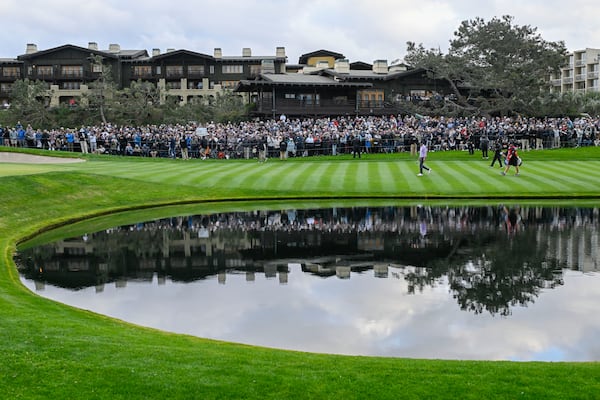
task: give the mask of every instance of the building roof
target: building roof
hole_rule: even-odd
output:
[[[19,61],[20,60],[30,59],[49,54],[66,49],[71,49],[78,50],[84,52],[102,56],[108,58],[118,58],[117,54],[106,51],[96,50],[69,44],[64,45],[44,50],[37,51],[32,53],[20,55],[17,57]]]
[[[254,61],[270,60],[279,61],[286,61],[287,57],[267,56],[223,56],[219,58],[216,58],[217,61],[221,60],[224,61],[247,61],[249,60]]]
[[[335,59],[341,59],[345,58],[343,54],[334,52],[327,50],[322,49],[320,50],[319,50],[304,54],[299,57],[299,59],[298,63],[301,64],[307,64],[309,58],[314,57],[332,57]]]
[[[235,91],[240,91],[253,90],[260,87],[300,86],[307,87],[360,87],[365,88],[372,87],[372,83],[362,82],[341,82],[327,76],[317,75],[309,75],[298,73],[290,74],[261,74],[258,80],[241,80]]]
[[[421,68],[402,71],[383,73],[376,73],[371,70],[353,70],[351,69],[349,73],[341,73],[337,72],[333,69],[327,69],[320,71],[323,74],[335,77],[338,79],[346,81],[351,80],[363,80],[370,81],[379,80],[384,81],[396,79],[417,74],[421,74],[425,70]]]
[[[188,50],[182,49],[178,49],[180,50],[176,50],[163,53],[152,57],[153,60],[158,60],[167,58],[175,56],[186,55],[202,58],[213,59],[215,58],[213,56]]]

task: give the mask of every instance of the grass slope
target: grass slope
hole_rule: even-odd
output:
[[[522,177],[502,176],[485,162],[462,153],[432,153],[429,163],[435,172],[418,179],[416,162],[406,155],[369,156],[359,160],[326,157],[261,164],[252,161],[214,160],[207,161],[151,160],[88,156],[88,163],[38,166],[33,170],[15,164],[0,164],[0,353],[0,398],[131,399],[140,398],[248,398],[252,399],[325,398],[531,398],[596,398],[600,390],[600,363],[523,363],[421,360],[367,357],[346,357],[273,350],[189,337],[142,328],[39,298],[21,285],[12,258],[16,243],[52,226],[114,211],[164,204],[200,203],[188,206],[200,209],[246,209],[254,205],[241,199],[302,199],[328,198],[340,203],[344,197],[380,196],[389,200],[407,197],[441,199],[458,198],[496,197],[510,199],[560,197],[565,204],[580,196],[595,205],[600,197],[600,151],[579,149],[583,151],[535,152],[526,154]],[[179,212],[178,206],[160,213]],[[213,202],[224,199],[236,201],[222,204]]]

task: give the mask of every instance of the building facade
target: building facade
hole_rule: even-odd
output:
[[[319,50],[300,56],[298,64],[288,66],[284,47],[276,47],[274,55],[254,56],[250,48],[243,48],[240,56],[225,56],[220,48],[215,48],[212,55],[181,49],[168,49],[163,53],[158,49],[153,49],[150,55],[146,50],[124,50],[117,44],[110,44],[106,50],[100,50],[97,43],[89,42],[87,48],[68,44],[40,51],[35,44],[28,44],[25,53],[13,59],[0,59],[0,105],[8,106],[12,87],[16,81],[23,79],[43,82],[47,89],[47,105],[52,106],[85,104],[95,82],[110,68],[112,78],[118,89],[130,87],[136,81],[148,82],[158,88],[163,103],[167,97],[174,97],[182,105],[191,102],[209,103],[218,95],[227,91],[237,93],[254,106],[253,116],[268,117],[280,114],[303,116],[336,115],[381,115],[401,112],[395,104],[397,100],[446,92],[444,82],[429,79],[423,70],[409,68],[401,64],[388,66],[387,60],[376,60],[371,64],[360,62],[350,63],[343,54],[326,50]]]
[[[600,49],[586,48],[586,49],[575,51],[569,54],[567,64],[563,67],[559,73],[552,76],[551,81],[553,91],[561,93],[583,93],[596,92],[600,91]]]
[[[0,104],[6,107],[9,103],[13,84],[18,80],[25,79],[42,81],[47,87],[48,106],[83,103],[90,88],[90,84],[100,78],[104,66],[110,67],[113,79],[119,89],[129,87],[132,81],[150,82],[160,89],[163,102],[166,96],[176,96],[184,104],[194,99],[207,102],[225,90],[234,88],[240,80],[254,77],[261,73],[284,73],[287,59],[284,47],[277,47],[274,55],[266,56],[253,56],[250,48],[243,48],[241,56],[223,56],[221,49],[215,48],[213,56],[186,50],[167,49],[166,53],[161,53],[159,49],[153,49],[150,56],[146,50],[124,50],[117,44],[110,44],[108,50],[99,50],[96,42],[90,42],[87,48],[69,44],[45,50],[38,50],[36,44],[27,44],[26,53],[14,59],[0,59]]]

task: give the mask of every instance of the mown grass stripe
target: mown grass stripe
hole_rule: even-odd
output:
[[[543,168],[536,167],[532,172],[527,171],[526,176],[531,176],[539,181],[548,187],[552,188],[557,192],[563,192],[575,189],[573,185],[585,190],[588,186],[585,182],[581,182],[573,179],[573,176],[567,174],[557,173],[561,170],[559,166],[553,165],[547,165]],[[545,191],[547,191],[546,187]]]
[[[418,162],[412,160],[399,163],[400,168],[400,172],[406,185],[407,186],[402,187],[398,187],[398,195],[414,195],[414,193],[423,192],[425,189],[425,185],[423,181],[417,176],[418,170]]]
[[[285,177],[285,179],[280,179],[276,187],[277,190],[294,191],[298,191],[303,186],[306,179],[307,172],[311,167],[312,163],[308,162],[295,162],[290,164],[291,169],[289,173]]]
[[[379,178],[379,191],[386,194],[393,193],[397,191],[396,186],[396,178],[395,174],[396,170],[395,166],[396,162],[378,162],[377,167]]]
[[[306,176],[300,188],[302,190],[315,190],[316,188],[323,187],[322,183],[322,179],[325,173],[326,169],[327,163],[318,162],[320,163],[313,163],[311,167],[307,171]]]
[[[470,191],[470,187],[466,182],[465,175],[467,169],[462,170],[456,162],[432,162],[425,164],[430,167],[432,172],[430,174],[426,171],[424,171],[427,177],[433,184],[433,190],[438,194],[443,193],[462,194]]]
[[[460,173],[461,177],[460,182],[462,185],[462,194],[474,194],[478,193],[480,187],[488,185],[499,177],[499,171],[497,176],[488,165],[484,166],[480,163],[457,161],[452,163],[453,172]],[[509,189],[508,185],[499,180],[498,184],[493,186],[493,192],[502,193]]]
[[[207,163],[201,166],[204,168],[197,170],[201,174],[196,178],[196,182],[208,187],[218,187],[244,171],[248,168],[246,164],[237,163],[230,165],[224,165],[214,169],[212,164]]]

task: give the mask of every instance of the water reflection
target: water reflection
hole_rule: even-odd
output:
[[[90,287],[97,293],[104,292],[108,283],[119,289],[133,284],[164,288],[180,282],[198,283],[215,280],[222,286],[234,285],[227,295],[240,301],[240,286],[274,280],[283,288],[298,285],[308,289],[316,299],[326,302],[331,293],[347,290],[356,298],[377,297],[377,287],[384,291],[381,279],[394,287],[395,296],[386,300],[392,303],[410,296],[425,302],[440,302],[439,293],[451,294],[444,302],[472,315],[510,316],[517,310],[531,305],[541,297],[541,293],[564,285],[567,271],[578,271],[586,276],[598,270],[598,208],[553,208],[506,206],[484,207],[402,207],[344,208],[243,212],[175,217],[113,228],[21,251],[19,257],[20,273],[40,291],[48,285],[80,290]],[[389,332],[379,326],[381,321],[359,316],[358,333]],[[296,301],[291,296],[296,287],[276,292],[271,288],[269,292],[273,302],[281,301],[284,310]],[[241,335],[234,338],[193,331],[198,335],[279,347],[277,341],[249,340]],[[361,350],[319,349],[299,347],[303,350],[364,354]],[[401,354],[380,349],[366,354],[411,355],[403,346]],[[599,290],[594,287],[590,301],[598,301]],[[476,355],[463,353],[456,358],[480,358]],[[364,286],[340,284],[350,279]],[[499,357],[527,359],[527,354]],[[600,359],[597,355],[586,354],[585,359]],[[178,327],[172,328],[157,325],[163,329],[179,331]],[[315,321],[305,321],[307,326],[318,325]],[[431,357],[453,358],[439,353]],[[264,329],[255,336],[264,337]],[[297,348],[286,344],[280,347]]]

